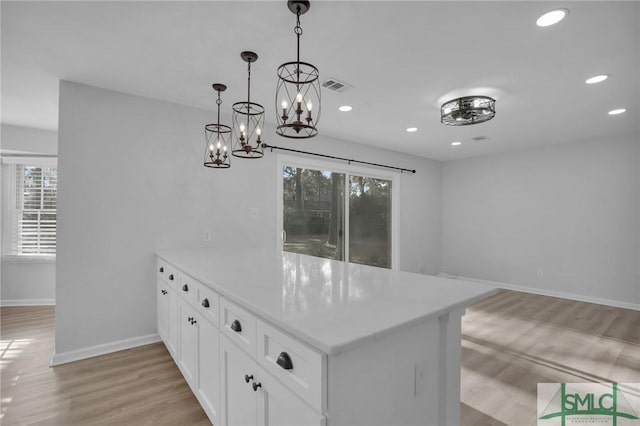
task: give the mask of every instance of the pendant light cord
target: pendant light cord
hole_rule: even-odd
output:
[[[296,27],[294,28],[294,32],[297,36],[297,69],[296,67],[297,81],[296,88],[299,94],[300,69],[300,38],[303,32],[300,23],[300,7],[298,4],[297,9],[296,17],[297,15]]]
[[[221,99],[220,94],[220,90],[218,90],[218,98],[216,102],[218,108],[217,109],[217,128],[218,142],[220,139],[220,106],[222,102]]]

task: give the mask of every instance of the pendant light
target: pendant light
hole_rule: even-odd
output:
[[[317,126],[320,116],[320,90],[319,71],[315,66],[309,63],[300,61],[300,38],[303,32],[300,23],[300,16],[308,11],[310,7],[310,1],[289,0],[287,4],[290,11],[296,15],[296,24],[294,31],[297,37],[297,61],[283,63],[277,70],[278,78],[276,93],[277,128],[276,133],[282,136],[292,138],[311,138],[318,134]]]
[[[257,61],[258,57],[256,53],[248,51],[242,51],[241,57],[248,65],[247,101],[234,103],[232,107],[232,122],[233,129],[232,134],[233,146],[232,153],[235,157],[252,159],[261,158],[264,154],[264,149],[262,145],[261,133],[264,126],[264,108],[262,105],[252,102],[250,96],[251,84],[251,64]]]
[[[485,96],[468,96],[454,99],[444,103],[441,107],[441,122],[446,125],[459,126],[478,124],[492,119],[495,115],[495,99]]]
[[[206,145],[204,157],[204,167],[223,169],[230,167],[230,158],[228,154],[229,139],[231,135],[231,127],[220,124],[220,110],[221,100],[220,93],[226,90],[226,85],[217,83],[212,85],[213,89],[217,91],[218,97],[216,101],[217,107],[217,122],[214,124],[205,124]]]

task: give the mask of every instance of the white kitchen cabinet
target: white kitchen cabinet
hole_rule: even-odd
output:
[[[242,350],[223,335],[220,340],[221,352],[221,395],[222,405],[221,409],[222,419],[221,424],[228,426],[257,426],[257,393],[253,390],[252,386],[256,371],[256,362]]]
[[[177,354],[177,337],[178,333],[177,304],[177,296],[174,289],[163,280],[158,280],[157,287],[157,323],[158,333],[165,343],[168,349],[173,355]]]
[[[220,366],[219,359],[220,353],[218,329],[213,324],[206,320],[198,320],[198,373],[197,396],[204,408],[207,414],[214,424],[218,424],[220,400]]]
[[[277,380],[261,366],[257,366],[257,371],[256,380],[261,386],[257,391],[257,422],[258,426],[325,426],[325,417],[315,411],[301,400],[289,389]]]
[[[158,330],[168,348],[172,325],[179,328],[179,348],[170,351],[208,417],[217,426],[274,426],[435,425],[450,426],[460,424],[460,392],[461,318],[467,305],[495,293],[495,288],[475,283],[386,270],[290,253],[240,250],[174,250],[158,254],[158,290],[177,299],[172,320],[171,304],[158,296]],[[252,258],[250,269],[237,261]]]
[[[186,300],[180,297],[179,308],[179,321],[180,333],[179,344],[179,361],[181,369],[187,381],[193,389],[197,389],[197,371],[198,349],[198,329],[200,325],[196,316],[194,307],[189,304]]]
[[[221,340],[222,373],[223,425],[232,426],[321,426],[325,424],[324,416],[318,413],[263,368],[252,358],[224,335]]]

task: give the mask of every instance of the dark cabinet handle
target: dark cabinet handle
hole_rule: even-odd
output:
[[[193,324],[194,326],[197,322],[197,320],[193,319],[191,321],[192,326]]]
[[[161,292],[163,295],[166,295],[167,293],[168,292],[164,289],[162,289]]]
[[[160,267],[159,271],[160,273],[164,273],[164,268],[162,267]]]
[[[207,298],[206,298],[201,302],[203,303],[201,303],[204,308],[209,308],[210,306],[209,302]]]
[[[188,317],[187,320],[189,322],[191,322],[193,319],[193,317]]]
[[[173,281],[174,279],[174,275],[172,274],[169,275],[169,280]]]
[[[184,284],[182,288],[182,289],[184,292],[188,292],[188,285],[186,284]]]
[[[231,325],[230,327],[233,331],[238,333],[242,331],[241,323],[237,320],[234,320]]]
[[[290,370],[294,368],[293,367],[292,361],[289,355],[285,352],[281,352],[277,360],[277,364],[281,367],[286,370]]]
[[[245,375],[245,382],[248,383],[249,383],[250,380],[253,380],[253,375]]]
[[[256,382],[252,383],[252,387],[254,391],[254,392],[258,390],[257,389],[262,387],[261,383],[254,383]]]

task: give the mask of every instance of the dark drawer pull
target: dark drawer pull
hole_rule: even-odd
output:
[[[285,352],[281,352],[277,360],[277,364],[286,370],[290,370],[294,368],[293,367],[292,361],[289,355]]]
[[[248,383],[249,383],[250,380],[253,380],[254,376],[253,378],[253,375],[245,375],[245,382]]]
[[[164,273],[164,268],[162,267],[160,267],[159,271],[160,273]]]
[[[169,275],[169,280],[173,281],[174,279],[174,275],[172,274]]]
[[[252,385],[252,389],[253,387],[254,392],[258,390],[257,389],[262,387],[261,383],[257,383],[253,382]]]
[[[234,320],[231,325],[230,327],[233,331],[238,333],[242,331],[241,323],[237,320]]]
[[[209,308],[210,306],[209,302],[207,298],[206,298],[201,302],[203,303],[201,303],[204,308]]]
[[[184,292],[188,292],[188,285],[186,284],[184,284],[182,288],[182,289]]]

